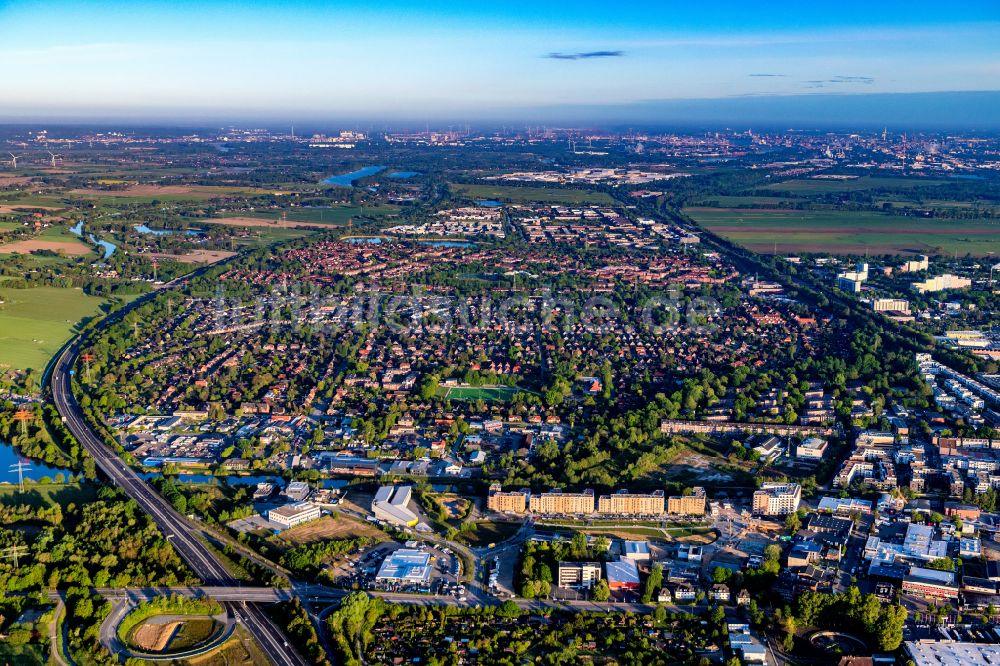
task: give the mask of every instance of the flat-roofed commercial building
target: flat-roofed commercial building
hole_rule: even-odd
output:
[[[531,512],[538,514],[591,514],[595,512],[595,497],[593,491],[589,489],[579,493],[566,493],[556,490],[550,492],[531,495],[529,502]]]
[[[957,599],[959,591],[954,572],[916,567],[911,567],[909,574],[903,578],[902,588],[904,592],[925,597],[953,599]]]
[[[1000,645],[983,643],[927,640],[928,641],[909,641],[905,643],[904,651],[916,666],[963,666],[1000,664]]]
[[[605,564],[607,581],[609,588],[613,590],[635,590],[639,588],[640,584],[639,574],[636,562],[627,558],[614,561],[610,561]]]
[[[591,588],[595,583],[601,579],[601,565],[597,562],[560,562],[558,565],[557,583],[559,587],[569,588],[570,587]]]
[[[611,495],[603,495],[598,498],[598,512],[606,514],[654,516],[662,515],[665,507],[665,500],[663,490],[658,490],[648,494],[636,494],[623,490]]]
[[[423,551],[404,548],[391,553],[381,565],[376,575],[377,582],[420,583],[427,582],[430,578],[431,570],[429,553]]]
[[[412,486],[381,486],[377,492],[372,502],[372,510],[375,518],[388,522],[403,526],[411,527],[417,525],[418,517],[408,507],[412,494]]]
[[[787,515],[797,511],[801,498],[801,485],[793,483],[765,483],[753,496],[753,512],[758,515],[773,516]]]
[[[627,540],[622,542],[622,558],[629,559],[638,562],[647,562],[651,560],[652,556],[648,541],[637,541]]]
[[[300,502],[282,506],[268,511],[268,519],[272,522],[287,528],[318,518],[322,515],[319,506],[304,502]]]
[[[828,512],[848,515],[856,512],[869,513],[872,511],[872,501],[853,498],[841,498],[825,496],[819,501],[818,510],[821,512]]]
[[[705,513],[707,500],[704,487],[695,487],[690,495],[670,496],[667,501],[667,513],[674,515],[702,515]]]
[[[506,513],[522,514],[527,512],[530,494],[527,490],[503,491],[500,484],[492,484],[489,489],[487,504],[488,509],[495,512]]]

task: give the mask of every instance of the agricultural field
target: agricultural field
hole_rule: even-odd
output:
[[[508,402],[512,400],[516,394],[524,390],[516,387],[498,386],[484,386],[480,387],[466,386],[459,387],[443,387],[443,395],[446,399],[453,400],[470,401],[481,400],[485,402]]]
[[[83,320],[99,315],[101,306],[107,303],[104,299],[88,296],[77,288],[42,287],[27,289],[6,289],[0,288],[0,367],[29,368],[41,370],[71,336],[74,330]]]
[[[790,206],[800,202],[806,201],[806,199],[774,196],[749,196],[727,195],[712,195],[699,201],[693,205],[701,207],[727,207],[734,208],[757,207],[769,207]]]
[[[847,192],[880,189],[887,189],[898,190],[952,184],[950,180],[919,177],[901,178],[874,176],[863,176],[858,178],[844,179],[819,179],[811,178],[795,179],[769,184],[763,189],[801,194],[816,194],[836,192]]]
[[[345,206],[320,207],[318,208],[303,208],[286,211],[264,211],[244,213],[237,217],[217,218],[208,222],[232,226],[294,228],[294,227],[323,225],[338,226],[346,225],[351,219],[361,217],[376,218],[394,215],[399,212],[399,207],[388,205],[366,206]]]
[[[497,185],[461,184],[451,183],[448,187],[454,196],[478,200],[495,200],[506,203],[528,203],[563,204],[570,205],[589,204],[610,205],[616,201],[605,192],[571,188],[527,187]]]
[[[835,211],[795,211],[775,209],[748,209],[688,207],[683,212],[708,230],[755,251],[766,253],[822,252],[834,254],[951,254],[981,256],[1000,253],[1000,223],[987,220],[952,220],[897,216],[871,212]]]
[[[258,194],[265,194],[269,191],[254,188],[189,185],[133,185],[121,190],[109,190],[89,188],[70,190],[68,194],[95,200],[101,204],[139,203],[200,201],[236,195],[252,196]]]

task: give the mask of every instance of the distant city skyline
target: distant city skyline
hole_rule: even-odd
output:
[[[616,5],[587,1],[477,3],[435,2],[428,8],[391,0],[373,6],[358,2],[98,2],[14,0],[0,3],[0,59],[4,64],[0,120],[243,120],[303,122],[343,119],[379,121],[677,123],[747,121],[928,125],[996,126],[1000,104],[1000,72],[1000,7],[991,2],[839,2],[834,8],[781,1],[763,7],[743,2],[716,2],[709,7],[677,2],[635,2]]]

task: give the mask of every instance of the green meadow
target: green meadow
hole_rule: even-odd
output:
[[[741,210],[693,207],[684,209],[684,213],[706,229],[758,252],[825,252],[833,254],[951,254],[981,256],[1000,253],[1000,222],[985,220],[957,220],[908,217],[873,212]]]
[[[5,288],[0,284],[0,349],[0,366],[9,366],[22,369],[31,368],[41,370],[67,340],[71,338],[75,328],[85,319],[100,314],[100,307],[105,303],[104,299],[85,295],[82,290],[75,288],[42,287],[27,289],[15,289]]]

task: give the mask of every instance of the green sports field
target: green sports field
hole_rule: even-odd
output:
[[[72,335],[74,329],[82,320],[99,314],[104,299],[87,296],[80,289],[68,288],[43,287],[28,289],[8,289],[0,285],[0,300],[4,301],[0,306],[0,366],[9,366],[22,369],[30,368],[42,370],[49,360]]]
[[[838,211],[804,211],[691,207],[682,211],[708,230],[758,252],[825,252],[833,254],[951,254],[981,256],[1000,254],[1000,223],[988,220],[957,220],[910,217],[870,212]]]
[[[508,402],[512,400],[515,395],[524,390],[516,387],[494,386],[488,387],[446,387],[444,394],[445,399],[468,401],[482,400],[485,402]]]

